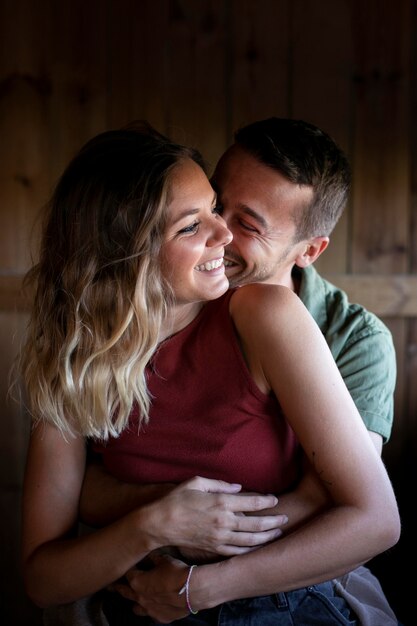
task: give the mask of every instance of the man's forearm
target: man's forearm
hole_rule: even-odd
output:
[[[99,462],[90,462],[84,480],[80,501],[80,519],[83,523],[93,527],[101,527],[113,522],[138,507],[149,503],[165,495],[174,488],[174,484],[169,483],[149,485],[137,485],[120,481],[107,473]]]
[[[80,501],[80,518],[83,523],[95,527],[101,527],[113,522],[132,510],[155,500],[165,495],[175,487],[174,483],[143,485],[122,482],[107,473],[102,466],[100,461],[91,458],[85,476]],[[326,509],[330,504],[329,496],[325,488],[311,467],[306,466],[299,484],[295,490],[280,495],[278,505],[269,511],[271,515],[284,514],[288,516],[288,522],[284,528],[286,533],[295,529],[302,523]],[[369,432],[371,438],[377,451],[381,455],[382,443],[382,437],[375,433]],[[267,511],[252,513],[265,515]]]
[[[109,474],[97,460],[89,463],[84,480],[80,502],[80,519],[83,523],[93,527],[101,527],[113,522],[134,509],[164,496],[176,486],[172,483],[141,485],[120,481]],[[300,482],[294,491],[280,495],[278,505],[267,511],[262,511],[262,516],[269,512],[271,515],[284,514],[288,516],[288,522],[285,526],[285,533],[289,532],[327,507],[330,502],[327,492],[315,474],[314,470],[307,468]],[[251,515],[261,515],[259,511]]]
[[[329,494],[317,476],[316,472],[310,467],[306,463],[302,477],[296,488],[289,492],[280,494],[278,498],[278,504],[274,507],[266,511],[262,511],[262,515],[268,513],[272,515],[281,514],[288,516],[288,523],[283,527],[283,531],[287,534],[328,508],[332,503]]]

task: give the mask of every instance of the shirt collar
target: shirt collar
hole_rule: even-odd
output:
[[[294,265],[293,274],[298,278],[299,290],[298,295],[316,322],[323,333],[327,330],[326,293],[323,280],[313,266],[311,265],[305,268],[300,268]]]

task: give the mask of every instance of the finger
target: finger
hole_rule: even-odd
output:
[[[111,588],[112,591],[116,592],[124,598],[130,600],[135,601],[137,600],[136,595],[132,588],[130,586],[126,585],[118,584],[114,584]]]
[[[269,509],[276,506],[278,503],[278,498],[273,495],[262,495],[258,494],[254,495],[248,495],[244,494],[240,495],[228,495],[223,495],[224,505],[227,509],[237,512],[239,511],[244,512],[260,511],[265,509]]]
[[[233,494],[239,492],[242,488],[242,484],[233,483],[229,483],[225,481],[215,479],[211,479],[197,476],[190,480],[186,483],[188,487],[209,493],[228,493]]]
[[[128,571],[125,575],[125,577],[128,583],[125,587],[130,587],[134,592],[138,592],[140,590],[142,583],[142,579],[145,574],[146,577],[147,572],[143,572],[137,569],[133,569]]]
[[[144,617],[148,615],[146,610],[140,605],[138,604],[134,604],[132,608],[133,613],[138,616]]]
[[[278,539],[282,536],[283,533],[281,529],[275,529],[270,531],[259,533],[234,533],[230,543],[220,545],[217,551],[221,554],[226,555],[230,555],[233,549],[237,549],[237,553],[239,553],[239,548],[248,548],[259,547],[265,544]]]
[[[240,547],[238,546],[227,545],[219,547],[218,554],[224,557],[229,557],[242,555],[247,554],[260,548],[261,546],[244,547],[244,546]]]
[[[236,515],[234,522],[233,532],[247,532],[254,533],[267,531],[281,528],[288,523],[288,518],[284,513],[279,515],[271,516],[244,516]]]
[[[134,579],[135,579],[141,576],[144,572],[141,571],[141,570],[134,567],[129,570],[125,573],[125,577],[130,585]]]

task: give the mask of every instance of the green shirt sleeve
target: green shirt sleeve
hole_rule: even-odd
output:
[[[368,429],[381,435],[385,444],[389,439],[391,434],[393,421],[393,399],[396,381],[396,360],[395,351],[391,334],[379,320],[365,320],[371,314],[358,312],[361,324],[355,323],[355,316],[338,333],[328,337],[328,342],[340,372],[351,395]]]
[[[358,304],[349,302],[346,292],[322,278],[311,265],[299,272],[300,287],[299,296],[319,326],[327,342],[346,385],[368,429],[381,435],[385,444],[391,436],[394,415],[394,393],[396,381],[396,357],[392,336],[388,328],[377,316]]]

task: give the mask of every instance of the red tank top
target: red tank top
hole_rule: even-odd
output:
[[[149,389],[153,397],[149,423],[138,432],[138,411],[133,411],[128,426],[120,436],[94,446],[95,451],[102,454],[104,465],[111,474],[124,481],[144,483],[179,482],[198,475],[242,484],[244,489],[264,493],[279,493],[292,487],[299,477],[300,463],[299,447],[295,435],[285,420],[275,396],[263,394],[255,384],[244,360],[229,311],[229,301],[233,291],[229,291],[221,298],[207,303],[197,317],[185,328],[161,344],[147,372]]]

